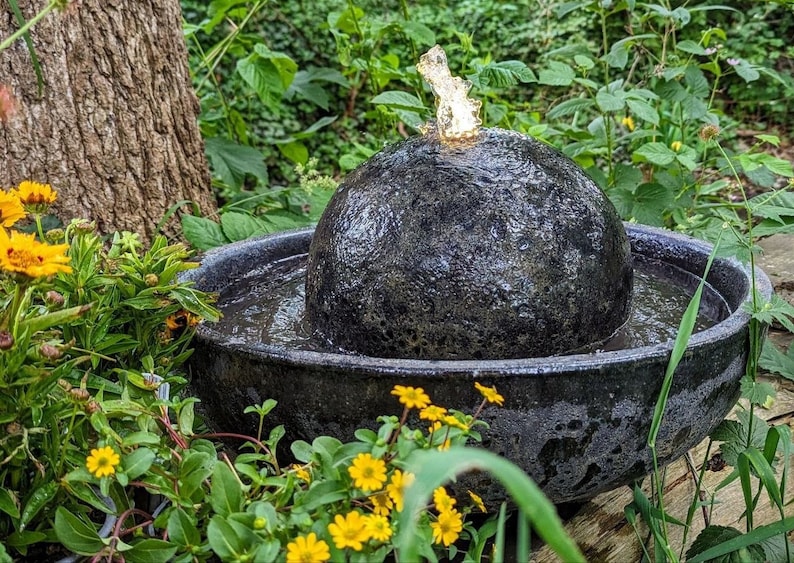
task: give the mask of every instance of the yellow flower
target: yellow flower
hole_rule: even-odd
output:
[[[400,385],[395,385],[391,393],[399,398],[399,402],[410,409],[412,408],[423,409],[430,405],[430,399],[429,397],[422,388],[407,387]]]
[[[307,468],[298,464],[292,464],[290,467],[298,478],[307,483],[311,483],[311,475],[307,469]]]
[[[57,193],[53,190],[49,184],[43,184],[31,181],[22,181],[19,185],[12,193],[18,198],[23,206],[28,212],[40,214],[45,212],[57,200]]]
[[[394,503],[395,509],[399,512],[403,511],[404,491],[414,480],[416,476],[409,472],[404,473],[399,470],[395,470],[387,487],[387,492]]]
[[[13,225],[18,221],[26,217],[26,213],[18,198],[12,194],[4,191],[0,191],[0,224],[4,227],[9,227]]]
[[[316,535],[313,531],[306,536],[299,536],[294,540],[287,544],[287,550],[286,563],[324,563],[330,559],[330,553],[328,544],[322,540],[318,540]]]
[[[354,459],[352,464],[348,469],[349,474],[354,481],[355,486],[365,491],[375,491],[380,489],[387,480],[386,471],[386,466],[383,460],[373,458],[370,453],[361,453]]]
[[[457,501],[453,498],[449,496],[445,488],[442,486],[434,490],[433,495],[433,502],[437,511],[444,512],[452,510]]]
[[[428,432],[432,433],[440,429],[442,425],[441,421],[434,421],[428,428]]]
[[[496,404],[503,407],[504,401],[504,397],[497,392],[495,386],[487,387],[483,385],[478,382],[475,382],[475,387],[486,400],[490,403]]]
[[[475,493],[469,490],[468,493],[472,500],[476,506],[481,512],[486,513],[487,511],[481,497]]]
[[[674,152],[678,152],[681,150],[682,146],[682,142],[680,141],[672,141],[670,147]]]
[[[435,405],[429,405],[421,410],[419,415],[421,420],[422,419],[428,420],[434,422],[440,420],[442,416],[446,414],[447,410],[446,408]]]
[[[468,426],[453,415],[445,415],[442,419],[443,423],[452,428],[457,428],[466,431],[469,429]]]
[[[387,492],[380,492],[369,497],[372,502],[373,508],[373,512],[378,515],[387,516],[390,512],[393,506],[392,500]]]
[[[120,464],[120,457],[110,446],[105,446],[100,448],[91,450],[91,454],[86,458],[86,467],[90,473],[99,478],[114,474],[116,466]]]
[[[432,530],[434,543],[439,544],[443,543],[445,546],[449,546],[457,540],[463,527],[462,517],[457,510],[453,509],[447,511],[442,511],[438,516],[437,521],[430,524]]]
[[[621,121],[622,124],[631,132],[633,132],[635,128],[635,123],[632,117],[630,116],[625,116]]]
[[[369,515],[364,517],[366,530],[371,538],[377,541],[384,542],[388,540],[392,535],[392,530],[389,521],[385,516],[379,515]]]
[[[369,539],[369,533],[366,528],[366,521],[359,512],[353,511],[344,516],[337,514],[334,519],[334,522],[328,525],[328,530],[332,537],[334,543],[338,549],[343,549],[349,547],[356,551],[360,551],[363,547],[363,543]]]
[[[10,235],[4,229],[0,228],[0,268],[7,271],[26,275],[32,278],[44,277],[60,272],[68,273],[72,271],[69,265],[69,259],[65,254],[70,246],[66,244],[58,245],[49,245],[35,241],[35,235],[11,231]]]

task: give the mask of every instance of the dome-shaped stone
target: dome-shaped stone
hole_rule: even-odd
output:
[[[333,197],[319,223],[309,251],[305,304],[310,324],[335,346],[369,356],[433,359],[521,358],[564,353],[604,341],[623,325],[629,313],[633,273],[628,239],[613,205],[579,166],[551,147],[519,133],[483,128],[475,140],[462,144],[444,144],[431,134],[414,137],[384,149],[347,176]]]

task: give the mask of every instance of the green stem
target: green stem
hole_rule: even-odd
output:
[[[26,33],[48,14],[59,6],[60,2],[59,0],[51,0],[50,4],[28,21],[19,29],[0,44],[0,52],[7,48]]]

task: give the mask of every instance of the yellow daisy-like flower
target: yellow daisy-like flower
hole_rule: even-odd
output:
[[[322,540],[318,540],[316,535],[313,531],[306,536],[300,536],[287,544],[287,548],[286,563],[323,563],[330,560],[330,553],[328,544]]]
[[[55,245],[48,245],[35,240],[35,235],[11,231],[10,235],[5,230],[0,228],[0,268],[9,272],[23,274],[32,278],[44,277],[60,272],[70,273],[73,269],[69,265],[70,259],[65,254],[69,248],[69,244]]]
[[[681,149],[683,145],[681,141],[675,141],[671,142],[670,147],[674,152],[679,152]]]
[[[453,415],[445,415],[442,419],[443,423],[452,428],[457,428],[465,431],[469,430],[468,426]]]
[[[294,471],[296,477],[307,483],[311,483],[311,475],[307,469],[307,468],[298,464],[291,464],[290,469]]]
[[[428,428],[428,432],[432,433],[438,430],[442,427],[442,425],[441,421],[434,421]]]
[[[394,504],[391,498],[387,492],[380,492],[369,497],[372,502],[373,508],[373,512],[377,515],[388,516]]]
[[[503,407],[504,401],[504,397],[500,394],[496,390],[495,386],[487,387],[483,385],[478,382],[475,382],[475,387],[486,400],[490,403],[496,404]]]
[[[429,405],[421,410],[419,414],[420,419],[428,420],[432,422],[439,421],[447,412],[446,408],[435,405]]]
[[[348,469],[348,473],[354,481],[355,486],[365,491],[375,491],[381,489],[383,485],[387,480],[386,471],[386,463],[381,459],[373,458],[370,453],[361,453],[353,460],[352,464]]]
[[[422,388],[416,388],[408,386],[395,385],[391,393],[399,398],[399,402],[410,409],[412,408],[423,409],[430,405],[430,398],[424,391]]]
[[[17,197],[22,205],[28,212],[40,214],[45,212],[57,200],[57,193],[53,190],[49,184],[43,184],[31,181],[22,181],[19,185],[12,193]]]
[[[349,547],[356,551],[361,551],[363,547],[363,543],[367,541],[370,536],[366,526],[366,520],[359,512],[353,511],[344,516],[337,514],[334,519],[334,522],[328,525],[328,531],[331,535],[334,543],[338,549],[343,549]]]
[[[393,532],[389,521],[385,516],[373,514],[364,517],[366,530],[369,534],[370,538],[380,542],[385,542],[391,537]]]
[[[409,472],[404,473],[399,470],[395,470],[391,477],[390,482],[386,489],[390,497],[394,503],[395,509],[399,512],[403,511],[404,495],[404,491],[415,479],[415,475]]]
[[[453,498],[449,496],[444,486],[434,489],[433,496],[433,502],[435,507],[438,512],[445,512],[452,510],[457,501]]]
[[[633,132],[635,128],[635,123],[632,117],[630,116],[625,116],[621,121],[622,124],[631,132]]]
[[[476,506],[481,512],[486,513],[487,511],[481,497],[475,493],[469,490],[468,493],[470,497]]]
[[[86,459],[86,467],[90,473],[100,478],[114,474],[116,466],[120,464],[120,456],[109,445],[104,447],[92,449],[90,454]]]
[[[456,509],[440,512],[436,521],[430,524],[432,530],[434,543],[449,546],[457,540],[463,527],[463,523],[461,514]]]
[[[4,227],[10,227],[20,220],[26,217],[26,213],[18,198],[12,194],[4,191],[0,191],[0,224]]]

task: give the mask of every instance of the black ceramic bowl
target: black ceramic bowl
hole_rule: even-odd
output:
[[[271,398],[279,401],[266,422],[285,425],[287,442],[330,435],[349,442],[357,428],[374,426],[378,415],[399,414],[400,406],[389,392],[395,384],[424,387],[435,404],[470,412],[482,401],[473,384],[495,385],[505,399],[504,407],[488,406],[481,416],[491,427],[483,432],[483,446],[511,460],[531,476],[554,503],[584,500],[648,474],[653,467],[646,441],[673,342],[607,352],[523,359],[446,361],[381,358],[301,350],[240,341],[218,332],[211,323],[199,327],[190,366],[192,386],[211,425],[221,430],[256,433],[258,418],[242,413],[245,407]],[[678,458],[708,435],[736,404],[747,358],[749,314],[744,309],[751,296],[752,278],[748,269],[734,260],[716,259],[706,280],[728,305],[725,317],[713,327],[695,333],[676,372],[656,446],[661,465]],[[306,228],[224,246],[204,255],[201,266],[186,275],[201,290],[220,292],[262,265],[306,253],[313,233]],[[649,227],[626,224],[633,254],[660,261],[701,276],[712,246],[693,238]],[[484,475],[474,475],[466,484],[486,498],[499,498],[499,489]],[[773,293],[768,278],[757,269],[754,282],[761,295],[767,298]]]

